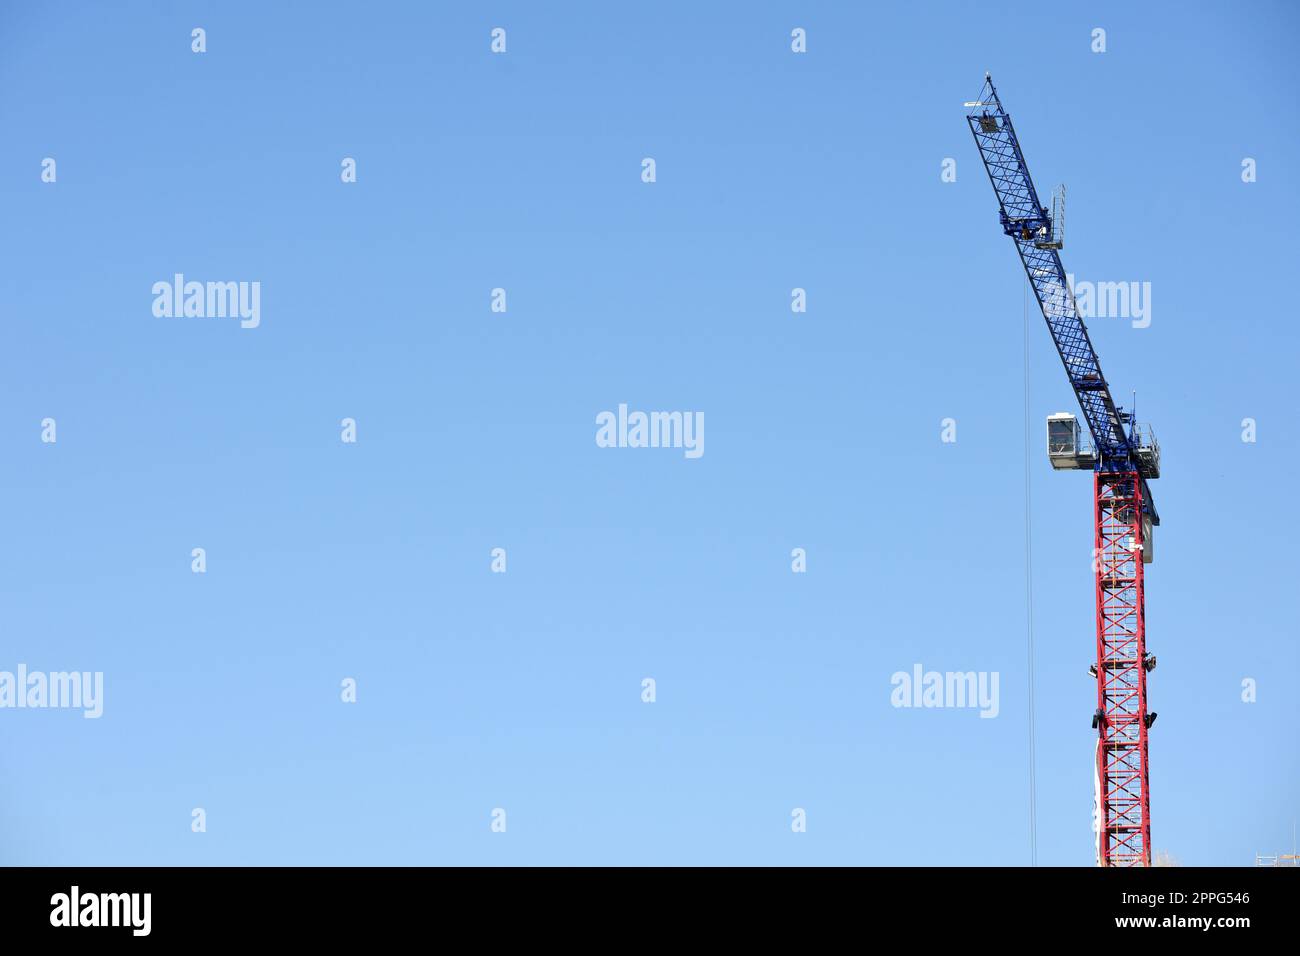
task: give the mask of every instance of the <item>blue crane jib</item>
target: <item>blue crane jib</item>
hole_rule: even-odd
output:
[[[1159,450],[1148,430],[1136,424],[1132,413],[1115,404],[1087,330],[1081,318],[1058,251],[1062,246],[1063,201],[1058,215],[1041,204],[1009,116],[1004,109],[988,73],[978,100],[966,103],[968,123],[999,202],[1002,231],[1013,239],[1080,407],[1095,446],[1094,468],[1106,472],[1139,472],[1143,483],[1142,506],[1155,525],[1160,521],[1145,480],[1159,476]]]

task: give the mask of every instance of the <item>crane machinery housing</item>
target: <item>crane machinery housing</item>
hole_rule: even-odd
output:
[[[1062,412],[1047,417],[1048,457],[1054,468],[1093,471],[1094,557],[1096,617],[1096,661],[1088,670],[1096,679],[1097,707],[1091,722],[1098,735],[1096,747],[1096,859],[1099,866],[1150,866],[1152,853],[1148,773],[1148,734],[1157,714],[1147,710],[1147,675],[1157,663],[1146,647],[1143,566],[1153,560],[1153,528],[1161,522],[1147,481],[1160,477],[1160,449],[1149,427],[1135,423],[1132,411],[1116,405],[1076,303],[1058,251],[1064,246],[1064,187],[1055,194],[1051,211],[1040,202],[1009,115],[1004,109],[988,73],[978,99],[966,103],[968,123],[999,203],[1001,229],[1013,240],[1087,425],[1088,435],[1082,437],[1076,416]]]

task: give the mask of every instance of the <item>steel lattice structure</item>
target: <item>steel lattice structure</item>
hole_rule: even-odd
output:
[[[1097,705],[1092,724],[1098,732],[1097,764],[1098,822],[1097,861],[1101,866],[1151,865],[1147,735],[1155,714],[1147,712],[1146,675],[1155,660],[1146,654],[1143,573],[1151,527],[1160,523],[1146,479],[1159,477],[1159,454],[1153,438],[1142,435],[1131,414],[1115,404],[1058,253],[1063,244],[1061,222],[1040,202],[1011,121],[988,75],[978,100],[968,103],[967,121],[998,200],[1002,229],[1014,242],[1095,446],[1091,453],[1072,448],[1072,463],[1057,466],[1095,468],[1096,663]]]
[[[1095,473],[1095,546],[1097,629],[1097,711],[1093,718],[1099,732],[1097,771],[1101,789],[1098,813],[1100,863],[1113,866],[1150,865],[1150,823],[1148,797],[1146,679],[1148,658],[1145,643],[1141,477],[1137,472]]]

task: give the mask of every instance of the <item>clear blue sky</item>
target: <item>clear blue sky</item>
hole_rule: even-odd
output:
[[[1300,122],[1292,4],[1021,4],[996,17],[987,5],[657,5],[89,3],[5,6],[0,15],[0,311],[1,669],[103,671],[105,712],[0,710],[0,863],[606,863],[1022,864],[1028,862],[1022,312],[1025,281],[962,115],[992,70],[1041,190],[1069,183],[1068,269],[1081,278],[1152,282],[1151,327],[1097,318],[1092,334],[1117,395],[1134,389],[1165,450],[1156,563],[1148,569],[1148,641],[1161,662],[1151,681],[1153,845],[1187,864],[1242,865],[1287,847],[1300,804],[1297,618],[1294,274]],[[1032,524],[1037,637],[1039,858],[1045,864],[1090,865],[1094,686],[1089,477],[1049,469],[1042,417],[1075,406],[1040,316],[1031,316]],[[1001,714],[891,708],[890,675],[913,666],[1001,673]],[[618,406],[705,412],[707,453],[597,448],[594,416]],[[151,286],[179,271],[194,279],[261,281],[261,325],[153,316]],[[808,54],[790,53],[791,28],[807,28]],[[791,288],[807,288],[808,313],[791,314]],[[508,313],[489,312],[491,288],[507,289]],[[508,549],[507,574],[489,572],[492,548]],[[359,702],[339,702],[342,678],[359,681]],[[507,54],[488,52],[494,26],[507,29]],[[358,183],[340,183],[342,157],[357,159]],[[508,833],[489,832],[492,808],[507,809]],[[207,549],[208,573],[190,573],[193,547]],[[940,443],[942,418],[958,420],[958,442]],[[343,417],[357,419],[358,443],[339,441]],[[790,572],[793,547],[807,549],[808,573]],[[208,833],[190,832],[193,807],[207,810]],[[807,810],[808,833],[790,832],[793,807]],[[190,52],[194,26],[206,28],[208,53]],[[657,183],[641,183],[641,158],[657,160]],[[57,419],[57,444],[40,442],[43,418]],[[1258,420],[1258,442],[1241,442],[1242,418]],[[57,160],[57,183],[40,182],[42,158]],[[642,678],[657,680],[657,703],[640,702]],[[1244,157],[1257,160],[1258,182],[1240,181]],[[1089,50],[1096,26],[1107,29],[1107,53]],[[1258,702],[1240,700],[1245,677],[1258,680]]]

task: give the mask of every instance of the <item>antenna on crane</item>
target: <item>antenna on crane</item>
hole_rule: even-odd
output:
[[[1063,183],[1057,185],[1053,195],[1049,225],[1046,227],[1050,233],[1044,238],[1035,242],[1035,247],[1041,249],[1061,250],[1064,245],[1065,217],[1066,187]]]

